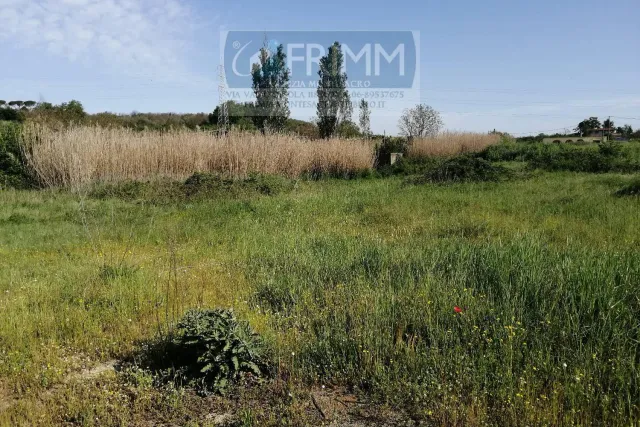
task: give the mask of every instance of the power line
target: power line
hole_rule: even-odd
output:
[[[513,133],[513,135],[523,135],[525,134],[530,135],[543,133],[548,132],[563,130],[572,129],[569,127],[565,127],[561,128],[552,129],[544,130],[540,130],[536,131],[524,132]]]
[[[226,132],[229,124],[229,118],[227,106],[226,85],[226,79],[224,67],[223,65],[219,65],[219,84],[218,88],[219,102],[219,110],[218,123],[224,132]]]
[[[628,117],[612,116],[610,116],[617,119],[630,120],[640,120],[640,118]]]

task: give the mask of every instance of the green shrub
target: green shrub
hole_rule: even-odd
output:
[[[595,173],[618,172],[631,172],[640,170],[640,162],[634,160],[632,148],[626,149],[618,142],[600,144],[597,149],[592,146],[582,147],[562,145],[534,144],[525,149],[519,159],[528,162],[529,169],[538,169],[550,171],[565,171]]]
[[[598,148],[594,146],[580,146],[559,144],[525,143],[503,143],[492,146],[477,154],[476,157],[495,162],[502,161],[517,161],[528,162],[529,168],[553,171],[567,171],[597,173],[610,172],[631,172],[640,170],[640,161],[633,145],[624,146],[618,142],[602,143]]]
[[[508,161],[529,161],[537,158],[543,155],[553,155],[561,151],[566,148],[555,145],[538,143],[527,143],[521,142],[517,143],[511,142],[504,142],[499,144],[491,146],[476,155],[476,157],[495,162]]]
[[[599,145],[599,151],[601,155],[608,156],[620,156],[622,153],[622,146],[619,142],[613,141],[608,142],[604,142]]]
[[[543,152],[529,160],[529,167],[535,169],[540,169],[552,171],[558,171],[562,170],[566,171],[598,173],[613,171],[614,163],[614,157],[592,150],[587,150],[577,149],[575,150],[562,150],[558,152]]]
[[[245,376],[250,375],[256,378],[266,375],[268,371],[264,355],[264,346],[259,336],[253,332],[247,323],[237,320],[232,311],[220,309],[194,309],[187,312],[178,324],[175,332],[172,337],[164,340],[147,355],[151,358],[150,367],[162,372],[161,379],[173,381],[179,385],[193,386],[200,395],[216,393],[224,394],[230,385]]]
[[[493,145],[478,153],[476,157],[491,161],[513,161],[520,160],[525,152],[528,146],[522,143],[508,142],[503,142],[499,144]]]
[[[445,160],[441,162],[415,181],[416,183],[431,182],[439,183],[450,182],[473,182],[492,181],[497,182],[508,178],[512,175],[509,170],[501,166],[493,164],[483,159],[474,157],[469,155],[464,155]]]
[[[0,188],[7,187],[26,188],[30,186],[34,183],[26,167],[22,149],[20,143],[21,127],[18,123],[0,122]]]
[[[11,108],[0,107],[0,121],[23,122],[25,118],[23,112],[15,109]]]

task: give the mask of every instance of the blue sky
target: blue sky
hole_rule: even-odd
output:
[[[0,0],[0,99],[44,100],[56,103],[78,98],[90,112],[106,111],[121,112],[142,111],[209,112],[216,106],[218,97],[217,67],[220,59],[220,30],[412,30],[420,32],[420,89],[400,105],[372,113],[373,131],[395,133],[397,120],[402,108],[423,101],[441,112],[448,129],[486,131],[494,128],[518,134],[573,128],[584,116],[613,116],[616,123],[640,127],[640,4],[637,0],[613,0],[606,2],[568,0],[510,1],[438,1],[408,0],[394,3],[376,0],[331,0],[318,3],[288,0],[223,2],[215,0]],[[309,118],[315,111],[294,111],[299,118]]]

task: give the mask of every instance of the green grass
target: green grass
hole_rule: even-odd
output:
[[[0,199],[0,401],[19,400],[0,414],[0,424],[31,424],[130,425],[151,417],[190,416],[189,396],[178,390],[155,390],[146,377],[125,373],[97,385],[67,382],[68,374],[100,361],[131,358],[166,325],[191,307],[231,307],[260,333],[276,355],[277,377],[303,388],[312,385],[345,386],[420,420],[439,425],[631,425],[640,421],[640,333],[638,197],[615,197],[615,191],[633,181],[627,174],[535,173],[527,179],[497,182],[410,185],[402,178],[314,182],[302,181],[284,191],[264,192],[251,185],[226,197],[217,182],[213,194],[156,204],[157,193],[137,188],[98,190],[85,197],[60,191],[2,191]],[[280,412],[295,426],[295,415],[280,408]]]

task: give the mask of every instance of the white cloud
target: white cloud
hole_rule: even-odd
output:
[[[193,33],[193,12],[183,2],[169,0],[0,0],[0,40],[4,39],[24,48],[42,48],[52,54],[64,57],[71,61],[79,61],[95,66],[105,66],[116,72],[161,80],[188,82],[195,80],[186,67],[185,52],[190,46]]]

